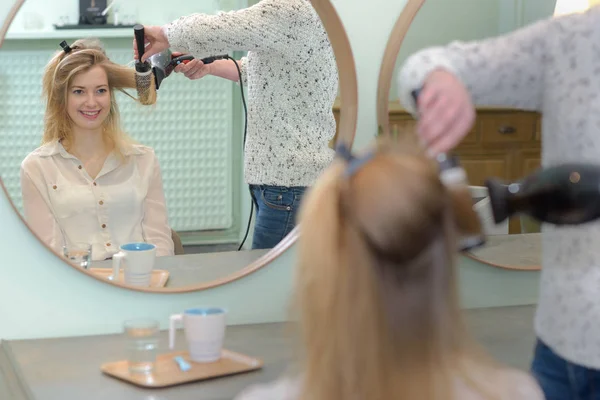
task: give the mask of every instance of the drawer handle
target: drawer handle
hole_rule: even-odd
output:
[[[503,126],[499,128],[498,131],[501,134],[512,134],[516,132],[516,130],[514,127],[510,126]]]

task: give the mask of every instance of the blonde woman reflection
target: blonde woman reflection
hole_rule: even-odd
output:
[[[269,385],[256,386],[239,395],[238,400],[270,399],[311,400],[371,400],[486,399],[535,400],[544,398],[534,379],[525,373],[496,364],[481,352],[467,334],[459,307],[454,262],[456,245],[450,195],[438,178],[437,169],[425,156],[408,145],[396,146],[380,143],[372,157],[334,163],[307,194],[300,211],[302,231],[299,246],[299,261],[296,279],[296,299],[303,356],[300,365],[301,379],[290,377]]]
[[[32,229],[49,247],[60,253],[64,244],[82,242],[92,244],[92,259],[97,260],[109,258],[118,251],[119,245],[130,242],[148,242],[157,246],[157,256],[173,255],[174,247],[169,226],[159,164],[152,148],[133,143],[121,129],[115,91],[135,87],[134,70],[109,61],[100,43],[86,40],[78,40],[55,55],[45,68],[43,79],[43,95],[46,101],[42,145],[27,156],[21,164],[21,186],[26,220]]]

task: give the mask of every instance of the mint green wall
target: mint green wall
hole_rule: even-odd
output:
[[[451,1],[445,0],[426,0],[413,22],[403,42],[397,62],[396,70],[409,55],[423,48],[436,45],[444,45],[453,40],[472,40],[498,35],[499,17],[499,5],[503,0],[455,0]],[[395,81],[397,72],[394,76],[394,83],[391,88],[390,95],[391,100],[397,100],[397,91]]]
[[[390,100],[397,100],[396,79],[398,69],[406,58],[411,54],[426,47],[446,44],[453,40],[477,40],[505,33],[543,18],[551,16],[554,10],[555,0],[439,0],[426,0],[410,28],[404,40],[396,65],[396,71],[390,93]]]
[[[523,26],[534,22],[540,19],[547,18],[553,14],[556,2],[555,0],[522,0],[521,6],[522,6],[520,25]]]

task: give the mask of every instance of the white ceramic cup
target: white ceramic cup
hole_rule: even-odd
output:
[[[120,270],[123,265],[124,272],[124,283],[134,286],[149,286],[151,281],[151,274],[154,267],[156,256],[156,246],[148,243],[129,243],[120,246],[120,251],[113,255],[112,261],[113,273],[111,279],[118,280]]]
[[[170,315],[169,344],[171,350],[175,345],[175,330],[178,323],[183,322],[188,350],[191,360],[195,362],[204,363],[214,362],[220,359],[224,340],[226,323],[226,312],[224,309],[215,307],[188,308],[181,314]]]

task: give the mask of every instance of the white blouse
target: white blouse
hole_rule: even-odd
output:
[[[29,154],[21,164],[21,186],[25,217],[31,229],[51,248],[61,255],[64,244],[82,242],[92,244],[92,260],[101,260],[112,257],[124,243],[145,242],[154,244],[157,248],[157,256],[174,255],[174,248],[168,218],[159,164],[153,149],[142,145],[135,145],[123,150],[126,162],[120,162],[114,152],[109,155],[97,177],[93,180],[77,158],[66,151],[60,142],[56,141],[40,147]]]

